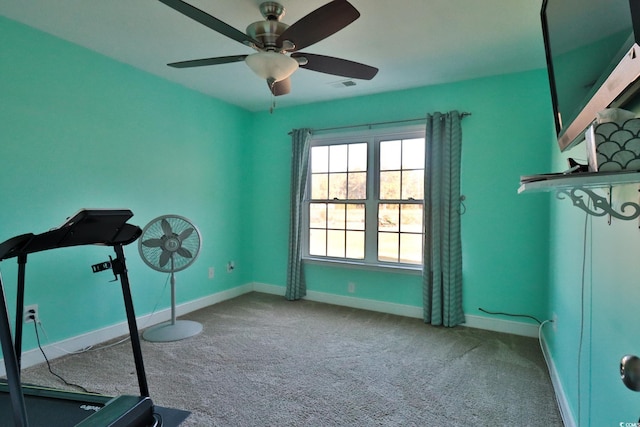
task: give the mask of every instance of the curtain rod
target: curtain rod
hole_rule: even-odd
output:
[[[364,124],[342,126],[338,127],[325,128],[317,129],[311,129],[312,133],[346,129],[362,127],[370,127],[374,126],[394,124],[405,123],[413,122],[426,121],[427,117],[418,118],[392,121],[368,123]],[[461,119],[472,114],[467,112],[460,113]],[[291,132],[288,134],[291,135]]]

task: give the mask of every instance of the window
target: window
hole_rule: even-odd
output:
[[[425,143],[423,129],[392,133],[325,137],[315,137],[311,144],[305,214],[307,235],[305,243],[306,257],[378,265],[391,265],[414,266],[422,264],[423,244],[423,215]]]

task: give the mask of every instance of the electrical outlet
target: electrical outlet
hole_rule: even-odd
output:
[[[553,313],[552,321],[553,325],[553,330],[556,331],[557,331],[557,327],[558,317],[556,313]]]
[[[32,305],[29,305],[24,307],[23,317],[24,323],[39,322],[38,307],[37,303]]]
[[[214,272],[215,274],[214,268],[212,265],[210,268],[209,266],[208,273],[208,277],[209,279],[213,279],[214,277]]]
[[[227,265],[227,272],[230,273],[235,269],[235,266],[234,261],[229,261]]]
[[[353,282],[348,282],[348,292],[351,293],[355,293],[356,288],[356,284]]]

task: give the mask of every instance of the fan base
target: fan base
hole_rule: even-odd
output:
[[[199,334],[203,328],[202,324],[193,321],[185,320],[179,320],[174,323],[170,322],[161,323],[144,331],[143,338],[148,341],[155,342],[167,342],[180,340]]]

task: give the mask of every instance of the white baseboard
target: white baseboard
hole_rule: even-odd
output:
[[[565,392],[561,382],[554,362],[549,351],[544,333],[540,334],[540,343],[544,358],[545,358],[554,390],[560,413],[565,427],[577,427],[576,423]]]
[[[525,323],[501,319],[496,319],[473,315],[465,314],[465,319],[466,321],[463,326],[517,335],[531,337],[538,337],[538,325],[536,324]]]
[[[380,301],[332,294],[314,291],[307,291],[307,295],[303,299],[324,303],[361,309],[398,315],[417,318],[422,318],[422,309],[418,307]],[[285,288],[281,286],[264,284],[265,283],[253,283],[253,291],[284,296],[285,292]]]
[[[314,291],[308,291],[305,299],[325,303],[415,318],[423,318],[422,307],[373,300],[332,294]],[[127,321],[83,334],[51,344],[44,345],[43,349],[50,360],[97,345],[124,335],[128,335],[128,328]],[[180,316],[203,308],[253,291],[284,296],[285,288],[281,286],[254,282],[250,283],[181,304],[176,306],[176,315]],[[499,319],[492,319],[479,316],[466,315],[466,322],[463,326],[533,337],[537,337],[537,325],[531,325],[523,323]],[[138,317],[137,322],[139,329],[143,329],[171,319],[170,307],[160,311]],[[24,368],[44,362],[41,351],[38,348],[23,352],[21,366]],[[0,375],[5,375],[5,366],[0,358]]]
[[[116,338],[129,335],[128,323],[124,321],[117,324],[96,330],[54,343],[43,345],[43,349],[48,359],[52,360],[71,353],[80,351]],[[220,302],[240,296],[253,290],[252,284],[247,284],[181,304],[176,306],[176,316],[180,316]],[[167,308],[157,312],[137,317],[137,324],[139,330],[167,321],[171,319],[171,309]],[[39,349],[35,348],[22,353],[21,362],[21,367],[26,368],[44,362],[44,359]],[[0,359],[0,376],[6,375],[6,371],[3,359]]]
[[[380,312],[415,318],[423,318],[423,308],[419,307],[407,305],[339,295],[332,294],[314,291],[308,291],[304,299],[325,303]],[[494,319],[481,316],[469,315],[465,315],[466,321],[463,326],[500,332],[513,334],[523,336],[534,337],[538,337],[538,325],[518,322],[501,319]],[[273,294],[284,295],[285,289],[281,286],[271,285],[260,283],[253,283],[253,291]]]

